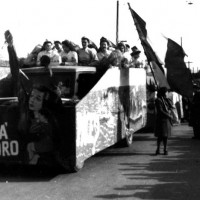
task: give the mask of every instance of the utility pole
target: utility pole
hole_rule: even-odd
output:
[[[190,64],[193,62],[190,61],[188,61],[184,63],[188,64],[188,68],[190,69]]]
[[[182,46],[182,36],[181,38],[181,48]]]
[[[189,69],[191,72],[190,65],[192,62],[190,61],[186,61],[188,62],[185,62],[188,66]],[[181,36],[180,40],[181,38],[181,48],[182,46],[182,41],[183,43],[182,38]]]
[[[116,23],[116,46],[118,43],[118,36],[119,22],[119,1],[117,0],[117,10]]]

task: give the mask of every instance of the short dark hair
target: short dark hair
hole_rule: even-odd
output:
[[[40,59],[40,65],[46,67],[48,67],[50,63],[50,57],[46,55],[43,55]]]
[[[44,115],[48,118],[54,113],[58,111],[58,109],[60,109],[62,105],[62,102],[60,98],[56,92],[51,89],[51,88],[45,85],[39,84],[34,84],[32,88],[32,90],[37,90],[43,93],[44,93],[43,104],[42,103],[42,108],[40,112],[40,113]]]
[[[62,40],[62,45],[64,45],[70,49],[70,51],[74,51],[74,49],[72,43],[68,40],[64,40],[63,42]]]
[[[52,44],[52,42],[47,40],[43,43],[43,47],[47,44],[49,43]]]
[[[61,42],[57,40],[58,41],[54,41],[54,44],[57,44],[55,43],[61,44]]]
[[[108,45],[109,47],[110,44],[108,40],[104,37],[103,36],[100,40],[100,45],[102,42],[106,42]]]
[[[121,42],[117,44],[117,46],[119,49],[122,45],[125,49],[126,48],[125,44],[122,42]]]
[[[80,39],[83,40],[87,40],[89,44],[90,40],[86,37],[84,36]]]

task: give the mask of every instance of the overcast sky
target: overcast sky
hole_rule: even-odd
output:
[[[103,36],[116,43],[116,5],[117,0],[31,0],[1,0],[0,23],[0,54],[6,57],[7,53],[4,43],[4,34],[5,30],[9,29],[13,35],[17,53],[19,57],[24,57],[38,44],[42,44],[47,39],[52,41],[68,39],[80,45],[82,36],[87,36],[99,46],[99,39]],[[182,39],[182,44],[185,51],[188,55],[184,61],[191,61],[191,67],[200,67],[199,47],[200,45],[200,31],[198,22],[200,18],[200,3],[196,0],[190,0],[194,3],[190,6],[186,0],[119,0],[119,40],[127,40],[131,47],[135,45],[142,50],[131,14],[128,8],[127,1],[131,6],[146,22],[149,39],[153,48],[157,53],[163,62],[166,51],[166,40],[163,35],[170,38],[180,44]]]

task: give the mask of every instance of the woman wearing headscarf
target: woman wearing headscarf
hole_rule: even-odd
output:
[[[167,141],[169,136],[171,136],[171,120],[172,118],[170,114],[170,111],[173,107],[171,100],[167,97],[167,92],[168,92],[166,87],[162,87],[160,88],[159,88],[157,93],[157,97],[155,101],[156,117],[155,131],[155,135],[157,138],[157,144],[156,155],[160,154],[160,146],[161,142],[163,142],[164,148],[164,155],[166,155],[168,154],[167,145]]]

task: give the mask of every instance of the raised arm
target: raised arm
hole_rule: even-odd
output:
[[[13,85],[13,89],[14,95],[18,96],[19,86],[19,64],[17,56],[13,43],[13,39],[12,35],[9,30],[7,30],[4,35],[5,35],[5,39],[7,44],[8,44],[7,49],[8,49],[9,59],[10,68],[11,72]]]

